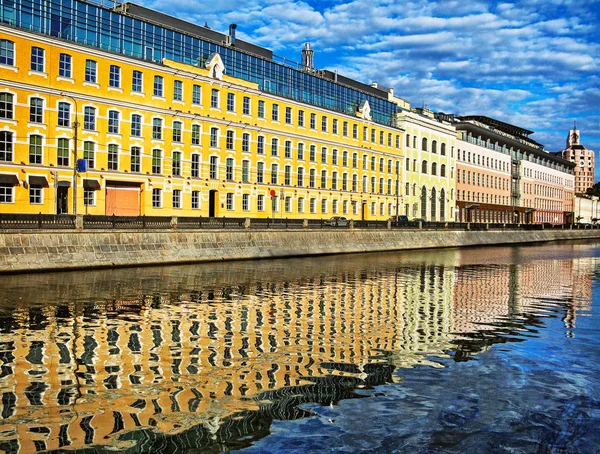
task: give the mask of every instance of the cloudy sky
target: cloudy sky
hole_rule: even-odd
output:
[[[394,89],[397,95],[411,102],[414,107],[429,106],[432,110],[459,114],[486,115],[535,131],[531,137],[551,151],[561,151],[575,119],[581,132],[582,143],[599,153],[600,146],[600,0],[523,0],[511,3],[467,0],[430,1],[422,0],[331,0],[327,1],[307,0],[222,0],[209,2],[205,0],[181,0],[174,2],[159,0],[142,0],[145,6],[224,32],[230,23],[238,23],[237,37],[272,49],[277,56],[299,61],[302,44],[309,41],[315,50],[316,68],[333,70],[366,83],[374,81]]]

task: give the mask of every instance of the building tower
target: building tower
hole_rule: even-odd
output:
[[[585,194],[588,188],[592,187],[594,184],[595,158],[593,151],[588,149],[580,143],[580,132],[574,123],[574,129],[570,130],[566,142],[566,148],[560,152],[563,158],[576,164],[575,171],[575,193]]]
[[[310,69],[310,70],[314,69],[314,52],[311,47],[310,43],[306,42],[308,43],[305,43],[302,52],[302,65],[304,69]]]

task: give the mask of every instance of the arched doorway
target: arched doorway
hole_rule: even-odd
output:
[[[423,186],[421,192],[421,217],[426,220],[427,214],[427,202],[426,204],[427,198],[427,190],[425,186]]]
[[[440,219],[441,221],[445,221],[445,213],[446,207],[445,209],[446,204],[445,195],[445,190],[442,188],[440,192]]]
[[[431,221],[436,221],[436,210],[437,206],[436,195],[436,190],[434,186],[431,191]]]

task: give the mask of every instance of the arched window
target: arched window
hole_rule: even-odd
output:
[[[431,168],[431,175],[437,175],[437,163],[433,162]]]
[[[410,136],[408,133],[406,136],[406,147],[410,147]]]
[[[433,153],[437,153],[437,141],[433,140],[431,146],[431,152]]]
[[[423,160],[422,163],[422,170],[421,170],[423,174],[427,174],[428,172],[428,164],[426,160]]]
[[[447,144],[443,143],[441,145],[441,154],[442,156],[446,155],[446,145]]]
[[[427,151],[427,138],[423,138],[422,141],[422,151]]]
[[[445,177],[446,175],[446,168],[445,164],[441,164],[440,169],[440,175],[441,177]]]
[[[446,215],[446,201],[445,190],[442,188],[440,192],[440,219],[441,221],[445,221]]]
[[[436,210],[437,206],[436,193],[436,189],[432,187],[431,194],[431,220],[434,221],[436,220]]]
[[[427,210],[427,190],[425,186],[423,186],[421,190],[421,216],[424,220],[426,218]]]

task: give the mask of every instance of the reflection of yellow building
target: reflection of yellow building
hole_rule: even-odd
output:
[[[499,265],[470,266],[477,253],[457,251],[424,252],[418,264],[410,254],[371,254],[354,258],[343,257],[137,270],[104,271],[31,276],[32,288],[8,293],[21,302],[2,305],[3,331],[0,347],[1,369],[0,392],[2,397],[0,441],[19,445],[21,452],[113,443],[119,434],[146,428],[161,434],[176,435],[199,425],[213,432],[223,420],[240,413],[258,411],[277,390],[293,389],[296,394],[319,378],[330,376],[352,377],[358,384],[372,365],[408,367],[419,364],[437,366],[434,358],[449,357],[464,335],[488,329],[487,325],[522,312],[538,313],[540,298],[563,299],[571,289],[588,298],[592,264],[574,266],[572,261],[528,261],[522,264],[510,264],[510,256],[500,257]],[[64,302],[73,296],[97,303]],[[40,296],[38,288],[49,289]],[[0,285],[9,288],[1,276]]]
[[[336,213],[355,219],[386,219],[394,212],[401,183],[402,130],[395,126],[397,103],[388,91],[310,67],[293,67],[277,61],[271,51],[217,32],[128,3],[112,8],[75,0],[73,10],[57,1],[33,3],[41,16],[34,24],[27,23],[28,11],[19,3],[0,12],[1,30],[0,81],[0,207],[3,212],[72,213],[74,195],[78,213],[131,215],[291,217],[302,218],[327,218]],[[86,160],[74,180],[75,158]],[[107,23],[132,25],[104,28]]]

